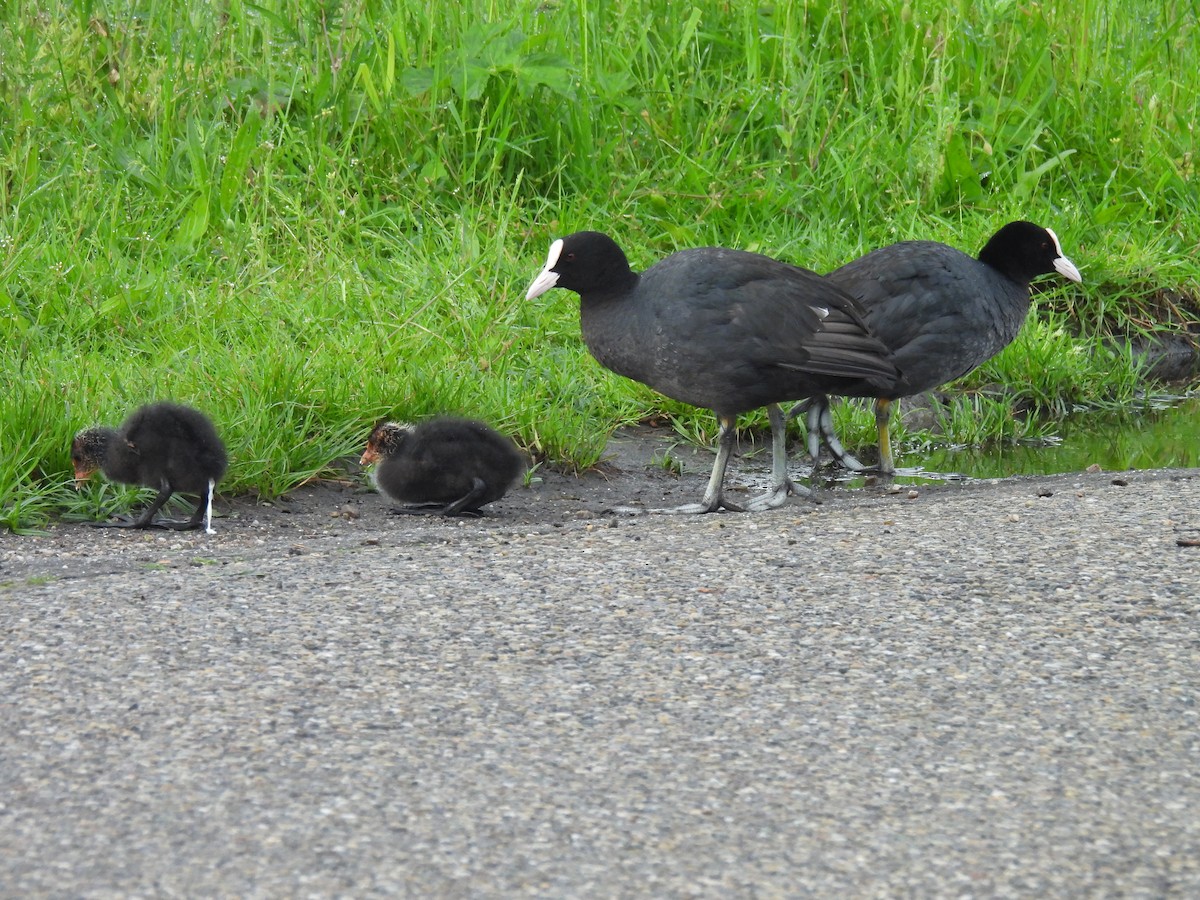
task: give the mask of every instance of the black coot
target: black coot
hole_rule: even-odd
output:
[[[870,331],[889,347],[899,375],[876,392],[869,385],[857,385],[848,395],[877,397],[875,409],[880,449],[879,472],[894,473],[889,431],[890,406],[896,399],[925,391],[962,377],[1001,351],[1017,336],[1030,306],[1030,282],[1038,276],[1056,273],[1074,282],[1082,281],[1077,267],[1064,256],[1055,232],[1024,220],[1005,224],[985,245],[977,260],[943,243],[924,241],[901,242],[871,252],[828,274],[827,278],[862,302]],[[809,449],[815,457],[823,437],[835,456],[848,467],[863,470],[864,466],[842,449],[833,432],[827,396],[808,402]]]
[[[138,528],[160,527],[178,530],[198,529],[207,514],[206,530],[211,534],[211,510],[215,487],[228,468],[226,450],[212,423],[203,413],[184,405],[161,402],[140,407],[117,429],[97,427],[79,431],[72,442],[71,454],[77,485],[98,470],[113,481],[150,487],[159,492],[152,503],[135,519],[124,517],[108,522],[92,523],[98,526]],[[154,517],[174,492],[200,495],[195,511],[187,521],[165,520],[154,521]]]
[[[454,418],[439,418],[415,425],[382,422],[370,434],[361,465],[376,464],[371,479],[379,491],[402,506],[392,510],[397,513],[435,512],[444,516],[481,515],[480,507],[501,498],[525,469],[525,459],[510,440],[481,422]]]
[[[718,454],[702,501],[661,512],[711,512],[721,507],[738,509],[722,498],[723,476],[734,439],[736,415],[767,405],[771,419],[773,447],[773,491],[751,501],[747,508],[755,511],[780,505],[793,487],[787,477],[783,418],[779,402],[867,383],[883,389],[898,377],[886,347],[868,333],[858,303],[831,282],[809,271],[758,254],[719,248],[691,249],[672,254],[640,274],[633,272],[621,248],[605,234],[584,230],[553,242],[545,266],[526,292],[529,300],[556,286],[579,293],[582,336],[592,354],[602,365],[676,400],[714,410],[720,426]]]

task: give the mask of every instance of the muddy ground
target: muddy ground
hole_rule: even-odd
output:
[[[501,500],[488,506],[484,518],[451,518],[392,514],[390,502],[369,487],[364,473],[353,472],[344,480],[309,484],[276,499],[217,496],[214,533],[96,529],[80,523],[55,522],[40,536],[0,535],[0,584],[11,588],[31,579],[73,579],[155,566],[200,565],[235,554],[238,558],[299,556],[330,540],[378,544],[381,534],[416,543],[448,539],[456,529],[517,534],[572,528],[616,527],[629,516],[614,514],[614,507],[669,507],[698,500],[704,491],[713,458],[712,451],[685,442],[668,429],[644,426],[621,430],[610,440],[603,463],[579,475],[539,466],[526,484],[518,484]],[[859,478],[847,483],[845,471],[829,466],[822,469],[818,485],[819,502],[793,496],[783,508],[757,516],[798,524],[820,521],[821,511],[858,505],[895,503],[941,496],[1003,491],[1022,499],[1070,489],[1075,475],[976,480],[955,476],[918,485],[889,485]],[[769,483],[769,448],[753,442],[742,442],[726,475],[726,494],[735,501],[763,492]],[[799,448],[791,447],[792,477],[811,485],[811,469]],[[1124,485],[1125,473],[1090,473],[1088,486]],[[716,517],[744,518],[750,514],[721,512]]]

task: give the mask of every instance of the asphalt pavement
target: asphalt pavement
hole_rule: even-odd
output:
[[[0,536],[0,887],[3,897],[1200,897],[1200,470],[1083,474],[930,489],[836,492],[819,508],[798,502],[765,514],[615,518],[583,503],[579,515],[517,516],[458,522],[327,512],[258,521],[249,510],[220,520],[217,535],[115,532],[62,524],[45,537]],[[570,505],[573,488],[554,482],[555,503]]]

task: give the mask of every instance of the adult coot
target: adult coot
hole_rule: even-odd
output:
[[[753,511],[781,505],[793,487],[787,477],[782,401],[828,392],[841,393],[861,384],[873,385],[873,395],[898,378],[887,348],[870,334],[856,301],[826,278],[768,257],[731,249],[703,248],[675,252],[640,274],[632,271],[621,248],[606,234],[586,230],[553,241],[544,267],[526,293],[529,300],[556,286],[579,293],[583,339],[594,357],[607,369],[645,384],[673,399],[713,410],[719,421],[718,453],[702,501],[661,512],[708,513],[720,508],[739,509],[723,499],[723,476],[735,436],[736,416],[767,405],[772,425],[773,486],[771,491],[746,506]]]
[[[159,491],[154,500],[137,518],[121,517],[114,521],[91,523],[97,526],[137,528],[160,527],[177,530],[197,529],[205,518],[205,529],[211,534],[212,502],[216,484],[227,470],[226,450],[210,420],[198,410],[179,404],[162,402],[141,406],[118,429],[95,427],[77,432],[72,443],[71,454],[77,486],[98,470],[113,481],[150,487]],[[165,520],[154,521],[154,517],[174,492],[200,495],[193,515],[187,521]]]
[[[392,509],[396,513],[437,512],[444,516],[481,515],[480,507],[501,498],[525,468],[525,460],[510,440],[481,422],[454,418],[438,418],[416,425],[382,422],[372,430],[360,462],[364,465],[376,463],[371,479],[379,491],[402,506]]]
[[[827,278],[862,302],[870,331],[891,350],[898,375],[873,393],[869,384],[855,385],[849,395],[877,397],[875,408],[880,450],[879,472],[894,473],[889,431],[890,406],[896,399],[926,391],[961,377],[996,355],[1016,337],[1030,308],[1030,282],[1040,275],[1056,273],[1074,282],[1082,281],[1077,267],[1065,257],[1054,231],[1023,220],[1006,224],[992,236],[975,259],[945,244],[927,241],[907,241],[877,249],[828,274]],[[808,436],[810,452],[816,457],[822,437],[841,463],[860,471],[866,467],[843,450],[833,431],[827,396],[808,400]]]

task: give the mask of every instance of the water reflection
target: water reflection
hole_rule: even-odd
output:
[[[904,449],[896,455],[897,470],[896,483],[913,483],[959,477],[982,479],[1019,475],[1052,474],[1084,470],[1094,464],[1106,471],[1171,467],[1200,467],[1200,398],[1193,397],[1165,409],[1149,402],[1144,408],[1113,414],[1075,414],[1062,422],[1056,438],[1046,443],[997,445],[984,448],[957,448],[941,447]],[[862,478],[850,478],[848,484],[862,483]]]

